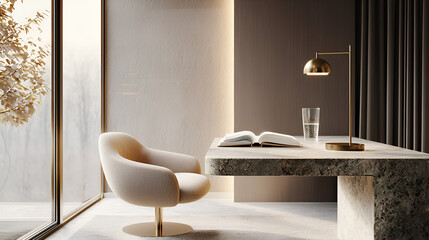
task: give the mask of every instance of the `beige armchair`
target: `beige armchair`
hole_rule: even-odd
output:
[[[200,166],[198,162],[194,157],[186,155],[158,150],[142,146],[137,140],[128,134],[116,132],[102,133],[99,138],[99,148],[102,166],[107,182],[114,193],[120,198],[132,204],[155,208],[155,222],[134,224],[124,227],[122,231],[139,236],[169,236],[183,234],[192,231],[192,227],[184,224],[164,222],[162,220],[162,208],[175,206],[180,203],[186,203],[195,201],[203,197],[210,189],[210,182],[206,177],[200,174]]]

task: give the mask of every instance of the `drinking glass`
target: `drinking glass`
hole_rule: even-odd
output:
[[[302,108],[302,118],[303,124],[304,140],[310,140],[317,141],[318,139],[319,124],[320,114],[320,108]]]

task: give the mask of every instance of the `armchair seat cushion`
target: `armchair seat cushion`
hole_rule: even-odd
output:
[[[175,173],[178,183],[180,192],[180,196],[179,203],[186,203],[195,201],[201,198],[209,192],[210,188],[210,183],[207,177],[199,174],[191,173]]]

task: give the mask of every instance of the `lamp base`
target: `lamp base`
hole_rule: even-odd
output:
[[[351,145],[348,143],[327,143],[326,142],[325,147],[327,150],[342,151],[364,151],[365,147],[364,146],[366,145],[357,143],[352,143]]]

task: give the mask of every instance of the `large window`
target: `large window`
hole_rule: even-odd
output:
[[[52,150],[51,113],[51,90],[40,99],[40,106],[36,107],[37,111],[29,120],[29,122],[15,127],[10,123],[0,124],[0,239],[15,239],[32,230],[47,224],[53,221],[52,212],[51,189]],[[17,1],[11,16],[16,23],[22,26],[30,23],[28,19],[33,20],[37,18],[37,12],[43,14],[39,24],[31,23],[31,29],[26,33],[22,31],[18,33],[23,42],[33,41],[39,46],[50,51],[51,41],[51,0],[32,0],[23,2]],[[46,71],[41,75],[51,89],[51,56],[44,57]],[[2,6],[8,6],[7,1],[2,1]],[[2,54],[6,52],[11,50],[3,49]],[[4,43],[6,36],[3,36],[2,45]]]
[[[63,0],[63,81],[63,134],[64,138],[63,159],[63,193],[64,209],[63,213],[67,216],[83,203],[100,193],[101,186],[100,177],[101,172],[98,149],[98,137],[101,132],[101,80],[101,21],[100,0]]]
[[[27,239],[37,238],[56,228],[71,216],[101,198],[101,172],[97,142],[101,129],[102,111],[101,50],[101,16],[102,0],[25,0],[16,2],[12,14],[13,20],[22,25],[30,24],[32,29],[22,30],[22,37],[49,51],[43,58],[45,70],[42,76],[48,88],[47,94],[41,97],[40,104],[28,122],[21,125],[0,124],[0,240],[16,239],[20,237]],[[0,71],[14,63],[5,62],[3,54],[0,63]],[[38,13],[43,15],[34,25],[28,19],[38,18]],[[4,91],[0,80],[0,101],[3,97]],[[0,0],[3,5],[8,0]],[[7,21],[0,24],[11,24]],[[60,25],[61,13],[63,21]],[[0,38],[6,37],[0,34]]]

